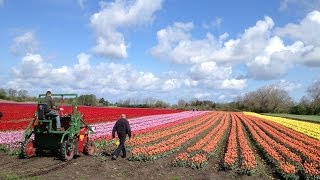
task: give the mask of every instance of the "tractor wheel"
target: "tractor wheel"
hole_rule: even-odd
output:
[[[74,155],[74,147],[73,143],[68,142],[70,141],[65,141],[61,144],[60,153],[60,158],[65,161],[69,161],[73,159]]]
[[[93,142],[89,141],[85,143],[84,147],[84,151],[83,151],[85,155],[89,155],[90,156],[94,155],[95,150],[95,146],[94,146]]]
[[[26,139],[26,140],[22,142],[21,147],[20,158],[30,158],[35,156],[36,154],[36,149],[34,144],[34,140],[30,139]]]

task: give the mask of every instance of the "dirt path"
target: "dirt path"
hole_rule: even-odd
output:
[[[173,167],[172,165],[173,155],[153,161],[147,162],[142,162],[130,161],[120,158],[115,161],[111,161],[108,156],[81,156],[68,162],[64,162],[59,160],[54,157],[37,157],[29,159],[18,159],[14,156],[9,156],[0,151],[0,179],[20,178],[25,179],[36,177],[43,179],[122,179],[190,179],[224,179],[222,180],[231,179],[273,179],[269,176],[265,176],[265,172],[258,172],[252,176],[241,176],[235,173],[222,171],[217,168],[216,160],[212,159],[212,162],[215,162],[200,170],[180,167]]]

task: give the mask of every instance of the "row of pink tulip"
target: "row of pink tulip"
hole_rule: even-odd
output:
[[[189,111],[186,111],[177,113],[169,114],[157,115],[141,117],[137,118],[129,119],[130,126],[133,133],[141,131],[141,130],[157,126],[173,122],[185,119],[187,118],[196,117],[203,115],[208,112],[204,111],[197,111],[193,112]],[[96,139],[102,139],[100,138],[110,137],[114,123],[115,122],[105,122],[107,123],[102,123],[96,124],[93,126],[95,130],[95,134],[92,134],[91,137],[93,140]]]

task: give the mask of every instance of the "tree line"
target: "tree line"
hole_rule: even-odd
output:
[[[170,108],[188,110],[217,110],[240,111],[249,111],[261,113],[285,113],[305,115],[320,115],[320,81],[316,81],[307,88],[306,95],[301,98],[299,102],[294,102],[287,91],[276,86],[272,85],[262,87],[256,90],[237,97],[232,102],[226,103],[220,103],[208,100],[201,100],[195,99],[188,101],[182,99],[178,100],[177,104],[170,105],[170,104],[164,101],[153,98],[146,98],[142,99],[128,98],[124,100],[120,100],[114,104],[103,98],[97,98],[95,94],[80,95],[78,98],[79,105],[92,106],[112,106],[123,107],[146,108]],[[28,91],[26,90],[4,89],[0,88],[0,99],[3,99],[17,101],[37,101],[37,97],[32,97],[28,96]],[[72,103],[67,99],[65,99],[65,103]]]
[[[320,115],[320,81],[316,81],[310,85],[307,89],[306,95],[301,98],[299,102],[294,102],[290,96],[289,96],[288,92],[275,86],[266,86],[259,89],[255,91],[247,93],[242,96],[237,97],[234,102],[230,103],[230,106],[240,110],[256,112],[261,113],[285,113],[305,115]]]

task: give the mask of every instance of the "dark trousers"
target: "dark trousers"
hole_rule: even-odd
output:
[[[126,135],[118,134],[118,135],[120,142],[120,143],[115,151],[112,155],[114,155],[118,157],[121,151],[122,151],[123,155],[123,157],[126,157],[126,152],[125,145]]]

